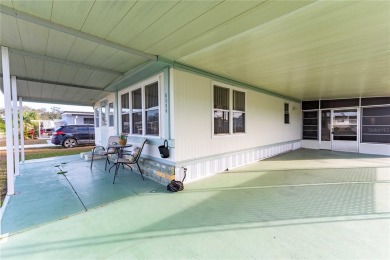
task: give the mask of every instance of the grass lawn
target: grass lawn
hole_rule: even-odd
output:
[[[43,139],[27,139],[23,141],[25,145],[38,144],[47,144],[47,141]],[[6,140],[4,139],[0,139],[0,147],[6,146]],[[20,141],[19,142],[20,144]]]
[[[82,152],[90,151],[94,146],[83,146],[72,148],[67,149],[60,146],[53,147],[45,148],[25,149],[25,160],[38,159],[52,157],[68,155],[78,154]],[[6,151],[0,151],[0,206],[4,199],[6,194],[7,182],[6,170],[7,166],[6,155]],[[46,143],[44,139],[43,141]]]

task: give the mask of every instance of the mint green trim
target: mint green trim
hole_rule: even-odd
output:
[[[268,148],[288,144],[292,144],[296,142],[300,142],[303,140],[299,139],[296,139],[298,140],[295,140],[268,145],[255,147],[247,149],[239,150],[233,152],[221,153],[216,155],[203,157],[196,158],[189,160],[177,161],[176,164],[177,167],[186,166],[184,165],[199,163],[212,160],[223,158],[225,157],[243,153],[253,151],[260,149]]]
[[[135,84],[142,81],[147,78],[157,74],[164,70],[164,69],[170,65],[166,63],[158,61],[148,61],[129,71],[122,77],[115,81],[109,85],[103,90],[108,91],[118,91],[127,87]]]
[[[165,67],[163,71],[163,75],[164,93],[163,101],[164,99],[163,109],[165,114],[164,131],[166,133],[166,137],[167,139],[171,139],[171,132],[170,117],[171,119],[170,112],[170,92],[171,88],[170,81],[170,68]]]
[[[159,57],[158,60],[169,64],[175,68],[180,70],[194,73],[198,75],[202,76],[228,84],[261,93],[276,97],[295,102],[299,103],[302,101],[297,99],[276,93],[265,89],[244,83],[209,72],[206,71],[195,67],[178,62],[174,61],[170,61],[170,60],[165,58]]]

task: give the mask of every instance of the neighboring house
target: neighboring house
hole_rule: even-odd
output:
[[[77,112],[65,111],[61,114],[62,118],[60,121],[62,124],[63,125],[76,124],[80,125],[81,124],[94,124],[94,113],[92,112]]]
[[[300,102],[283,96],[265,92],[240,83],[222,79],[194,71],[172,68],[166,68],[159,73],[143,79],[108,96],[95,104],[96,143],[103,145],[107,142],[108,136],[123,132],[129,134],[129,139],[148,138],[148,143],[143,153],[145,172],[161,181],[168,181],[175,172],[178,180],[183,174],[183,167],[187,168],[187,180],[191,181],[302,147],[366,153],[390,154],[384,137],[377,136],[375,140],[366,135],[366,125],[371,116],[389,116],[389,109],[380,110],[382,106],[390,103],[389,98],[330,100]],[[160,158],[158,147],[166,138],[169,142],[171,156],[166,159]],[[334,140],[329,140],[330,131],[334,131]],[[302,103],[305,109],[302,114]],[[322,121],[318,117],[322,113]]]

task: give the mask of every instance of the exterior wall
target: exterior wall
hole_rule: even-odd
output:
[[[106,110],[107,122],[107,126],[102,127],[100,121],[99,126],[100,127],[96,127],[96,121],[95,124],[95,144],[98,145],[106,146],[107,144],[108,137],[113,135],[117,135],[117,112],[115,93],[111,93],[103,99],[98,101],[94,104],[94,108],[101,108],[100,107],[100,102],[107,100],[107,106],[108,108],[108,103],[114,102],[114,126],[109,128],[108,123],[108,110]],[[101,110],[99,109],[99,120],[101,120]]]
[[[217,172],[236,167],[300,147],[301,131],[301,104],[251,90],[237,89],[246,92],[246,133],[223,136],[214,136],[212,127],[213,117],[213,102],[212,98],[213,84],[225,85],[205,77],[178,70],[173,70],[173,80],[174,120],[175,146],[177,173],[182,172],[180,166],[188,167],[187,176],[188,181],[197,179]],[[284,103],[290,103],[290,124],[284,124]],[[178,175],[175,179],[181,179]]]
[[[70,124],[84,124],[84,118],[93,118],[93,116],[83,115],[77,115],[77,118],[75,115],[67,114],[63,114],[62,117],[61,121],[62,121],[69,125]]]

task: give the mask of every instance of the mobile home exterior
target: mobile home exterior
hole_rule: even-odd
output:
[[[194,181],[216,173],[231,169],[301,147],[301,105],[299,101],[255,89],[236,82],[214,78],[208,75],[170,67],[150,77],[141,80],[120,90],[116,94],[112,93],[95,104],[96,143],[102,146],[106,143],[108,136],[120,133],[128,133],[130,138],[134,139],[146,137],[148,141],[143,153],[143,166],[148,175],[156,178],[161,182],[166,182],[174,178],[181,179],[183,174],[183,167],[187,168],[187,181]],[[158,147],[163,144],[164,140],[168,140],[170,154],[169,158],[161,159]]]

